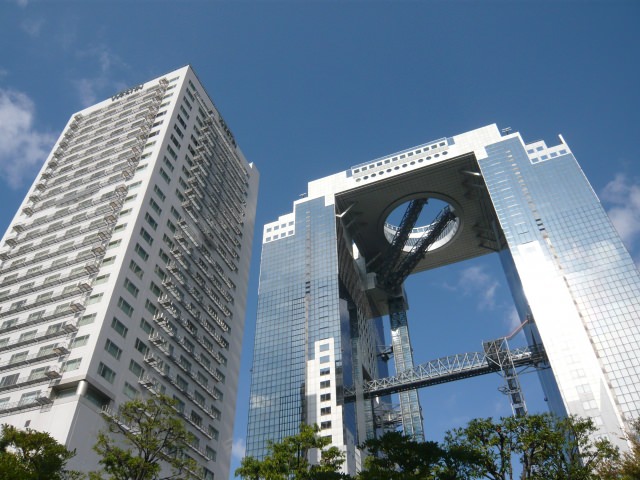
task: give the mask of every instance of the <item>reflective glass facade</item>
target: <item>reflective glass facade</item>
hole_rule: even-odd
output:
[[[532,313],[536,328],[534,333],[543,344],[551,364],[552,372],[546,371],[541,377],[552,411],[592,417],[603,435],[618,443],[623,421],[638,418],[640,406],[640,324],[640,279],[636,267],[574,157],[567,149],[550,153],[542,142],[525,146],[517,136],[486,147],[488,157],[479,163],[501,226],[508,243],[508,249],[501,255],[513,257],[503,262],[520,312]]]
[[[544,347],[549,363],[539,374],[551,412],[592,417],[599,433],[625,449],[627,444],[621,439],[624,425],[640,415],[640,275],[565,141],[549,148],[543,141],[526,144],[518,132],[504,135],[492,125],[382,157],[310,183],[307,198],[295,202],[293,212],[264,227],[262,261],[247,444],[247,455],[262,457],[268,440],[277,441],[298,431],[299,423],[319,424],[322,434],[346,452],[348,472],[358,468],[361,461],[356,446],[385,426],[380,421],[386,409],[393,424],[394,414],[386,398],[369,401],[362,394],[366,381],[388,376],[377,347],[385,344],[381,317],[390,313],[393,298],[402,298],[400,291],[389,292],[379,281],[384,273],[383,260],[393,249],[384,230],[388,214],[402,202],[426,196],[447,201],[455,213],[457,226],[423,255],[412,271],[421,271],[483,255],[492,250],[499,254],[521,320],[527,319],[526,335],[530,344]],[[422,433],[418,402],[401,396],[401,419],[406,434]],[[411,350],[408,334],[394,344],[396,370],[402,370],[403,352]],[[355,391],[355,403],[344,403],[342,387]],[[412,241],[423,236],[426,227],[412,229]]]
[[[342,385],[353,385],[355,372],[362,379],[362,365],[374,375],[378,375],[377,345],[383,344],[381,320],[366,321],[370,316],[360,312],[346,285],[339,274],[339,242],[334,206],[325,204],[324,197],[297,203],[294,214],[266,227],[262,257],[247,441],[247,455],[263,457],[268,440],[275,441],[297,433],[301,423],[318,424],[322,436],[331,436],[333,442],[345,450],[350,468],[355,468],[357,423],[354,404],[343,405],[340,397]]]

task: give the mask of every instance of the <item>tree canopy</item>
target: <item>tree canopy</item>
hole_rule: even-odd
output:
[[[340,472],[341,467],[344,462],[344,454],[336,447],[329,447],[330,439],[318,435],[319,427],[302,424],[298,434],[287,437],[281,442],[276,443],[270,442],[267,448],[268,454],[261,460],[248,456],[242,459],[241,465],[234,474],[248,480],[329,480],[346,479],[350,477]],[[320,455],[319,462],[314,464],[309,461],[308,454],[313,449],[317,449]]]
[[[99,462],[110,480],[161,480],[163,463],[172,470],[171,478],[189,479],[193,477],[192,473],[197,470],[195,462],[186,456],[188,445],[192,439],[176,409],[176,401],[164,396],[142,400],[137,399],[123,403],[115,414],[106,416],[108,429],[99,433],[94,449],[101,457]],[[101,473],[92,472],[91,479],[101,479]]]
[[[460,448],[469,452],[476,459],[465,467],[464,478],[484,478],[492,480],[513,480],[516,461],[521,466],[520,479],[545,480],[557,479],[586,480],[594,480],[602,478],[602,471],[618,461],[619,455],[617,449],[607,440],[593,438],[596,428],[591,419],[583,419],[573,416],[561,418],[548,414],[505,417],[495,422],[492,418],[472,420],[466,427],[455,429],[447,434],[445,441],[445,449]]]
[[[58,480],[79,477],[79,472],[69,471],[65,469],[67,461],[75,455],[75,451],[70,451],[47,433],[29,429],[21,430],[9,425],[3,425],[0,435],[0,480]]]
[[[631,452],[620,456],[618,450],[608,440],[595,438],[596,428],[591,420],[574,417],[559,418],[550,414],[541,414],[497,419],[474,419],[465,426],[448,432],[443,443],[430,441],[418,442],[397,432],[389,432],[378,438],[365,441],[360,448],[368,453],[360,472],[354,478],[340,472],[345,457],[336,447],[328,448],[329,440],[318,436],[318,428],[302,425],[299,434],[286,438],[281,442],[269,444],[267,455],[261,460],[246,456],[235,474],[246,480],[309,480],[334,479],[375,480],[469,480],[473,479],[508,480],[640,480],[640,422],[636,422],[634,431],[630,438],[633,448]],[[319,449],[321,456],[317,465],[310,464],[307,453],[312,449]]]

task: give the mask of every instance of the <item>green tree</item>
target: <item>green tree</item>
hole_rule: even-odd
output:
[[[311,426],[303,424],[298,434],[287,437],[278,443],[270,442],[267,448],[268,453],[263,459],[259,460],[249,456],[242,459],[240,467],[235,471],[235,475],[247,480],[328,480],[349,479],[349,476],[340,472],[340,468],[344,462],[344,454],[336,447],[328,447],[330,443],[329,439],[318,435],[319,430],[317,426]],[[315,449],[320,453],[319,462],[312,464],[309,460],[309,453]]]
[[[99,433],[94,449],[101,458],[99,462],[111,480],[158,480],[162,478],[178,478],[185,479],[194,478],[193,472],[197,470],[195,462],[184,455],[192,438],[177,413],[175,401],[165,396],[154,398],[128,401],[122,405],[114,415],[104,415],[108,425],[108,429]],[[165,477],[161,477],[163,463],[171,469],[172,475]],[[95,472],[91,474],[92,480],[102,479],[101,473]]]
[[[492,480],[510,480],[514,478],[514,462],[519,461],[522,468],[520,479],[543,480],[594,480],[603,478],[603,473],[609,465],[617,463],[619,451],[607,440],[595,439],[596,428],[591,420],[574,417],[559,418],[549,414],[502,418],[496,422],[491,419],[474,419],[464,428],[456,429],[448,433],[445,439],[445,449],[458,448],[468,451],[473,461],[465,465],[460,478],[486,478]]]
[[[358,480],[427,480],[444,478],[440,475],[443,471],[445,452],[436,442],[429,441],[425,442],[418,442],[398,432],[388,432],[379,438],[371,439],[364,442],[361,448],[366,449],[368,455],[365,460],[363,469],[358,476]]]
[[[618,468],[619,478],[623,480],[640,480],[640,419],[636,419],[631,425],[631,427],[627,434],[627,437],[631,446],[630,451],[623,454]]]
[[[472,419],[466,427],[455,429],[447,433],[445,437],[444,448],[448,450],[466,451],[473,460],[467,464],[458,466],[462,470],[460,478],[487,478],[493,480],[511,480],[513,476],[513,469],[512,460],[515,441],[514,432],[504,426],[503,421],[496,423],[490,418],[485,419]]]
[[[21,430],[9,425],[3,425],[0,435],[0,480],[57,480],[82,477],[79,472],[65,470],[66,462],[75,455],[75,451],[70,451],[47,433],[36,431],[31,429]]]

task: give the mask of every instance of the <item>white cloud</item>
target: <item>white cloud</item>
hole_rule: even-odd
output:
[[[38,37],[44,24],[44,19],[40,18],[38,19],[28,19],[24,21],[20,24],[21,29],[31,37]]]
[[[126,67],[126,64],[106,46],[101,45],[87,48],[77,52],[77,56],[82,59],[86,59],[97,64],[97,74],[90,77],[86,77],[80,78],[75,81],[76,86],[80,95],[80,100],[84,106],[89,106],[95,103],[102,98],[113,94],[125,87],[125,83],[113,79],[114,69]]]
[[[618,173],[613,180],[608,183],[602,192],[601,197],[604,201],[610,205],[607,212],[611,220],[628,249],[632,250],[640,238],[640,186],[636,179],[630,178],[624,174]]]
[[[49,151],[55,140],[52,134],[35,130],[34,123],[35,106],[29,97],[23,93],[11,90],[0,89],[0,177],[12,188],[19,188],[26,179],[31,179],[47,157]]]
[[[244,438],[234,439],[232,446],[232,457],[239,460],[245,457],[246,450],[246,446]]]
[[[484,267],[478,266],[473,266],[465,269],[460,274],[459,279],[456,285],[456,289],[466,295],[476,295],[480,297],[480,301],[478,305],[479,309],[493,309],[495,306],[495,299],[499,284],[497,280],[485,271]]]

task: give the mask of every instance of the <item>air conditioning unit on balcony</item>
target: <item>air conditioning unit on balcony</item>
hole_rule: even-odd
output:
[[[53,352],[57,354],[58,355],[64,355],[69,353],[69,351],[66,345],[62,344],[61,344],[59,345],[58,345],[53,348]]]
[[[45,376],[50,379],[57,379],[61,377],[61,374],[59,370],[55,368],[51,368],[53,369],[50,369],[45,372]]]

